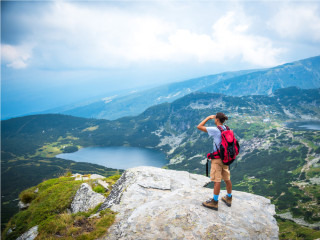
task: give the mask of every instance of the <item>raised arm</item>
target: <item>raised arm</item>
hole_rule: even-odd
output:
[[[215,117],[215,115],[211,115],[209,116],[200,123],[197,127],[198,129],[202,131],[207,132],[206,127],[204,126],[208,120],[216,118]]]

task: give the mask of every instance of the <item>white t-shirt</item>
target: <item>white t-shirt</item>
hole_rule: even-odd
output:
[[[218,149],[220,149],[221,139],[221,131],[216,127],[206,127],[206,129],[210,138],[211,136],[213,139],[213,152],[217,151],[216,148],[217,145]],[[226,130],[226,127],[223,125],[219,125],[225,130]]]

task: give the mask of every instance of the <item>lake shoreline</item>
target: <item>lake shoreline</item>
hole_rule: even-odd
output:
[[[129,168],[141,166],[147,166],[162,167],[168,164],[169,162],[164,153],[160,151],[152,149],[135,147],[119,146],[106,147],[102,146],[93,146],[91,147],[80,148],[78,151],[70,153],[62,153],[55,156],[55,157],[60,158],[67,160],[72,160],[78,162],[84,162],[96,164],[106,167],[111,168],[125,170]]]
[[[313,121],[315,120],[310,121],[302,120],[300,121],[286,122],[285,125],[285,127],[296,130],[297,131],[320,131],[320,121]]]

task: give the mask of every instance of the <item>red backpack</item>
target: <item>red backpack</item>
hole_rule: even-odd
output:
[[[225,125],[225,126],[227,130],[224,130],[221,126],[217,126],[217,127],[221,132],[221,140],[220,149],[219,151],[216,145],[216,147],[217,151],[212,153],[207,153],[207,158],[210,159],[221,158],[223,164],[228,165],[229,165],[234,161],[236,157],[239,153],[240,149],[239,143],[235,137],[233,132],[229,127]]]

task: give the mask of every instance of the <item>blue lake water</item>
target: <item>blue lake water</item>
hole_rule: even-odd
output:
[[[305,128],[311,130],[320,130],[320,124],[305,124],[298,127],[303,128]]]
[[[288,127],[293,128],[304,130],[315,130],[319,131],[320,129],[320,121],[305,121],[301,122],[291,122],[287,124]]]
[[[76,152],[70,153],[64,153],[56,155],[57,158],[59,158],[81,162],[87,162],[101,165],[107,167],[117,169],[126,169],[139,166],[148,166],[161,167],[165,165],[169,162],[166,158],[165,154],[159,151],[148,149],[132,147],[88,147],[80,149]]]

